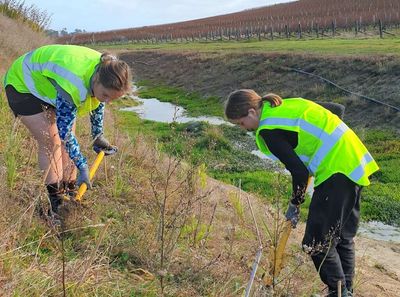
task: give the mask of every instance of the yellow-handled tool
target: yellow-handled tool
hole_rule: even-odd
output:
[[[285,248],[292,229],[291,221],[287,220],[289,221],[285,221],[281,237],[279,239],[277,246],[273,248],[270,252],[269,257],[269,263],[271,263],[268,273],[264,275],[263,279],[264,285],[268,287],[272,285],[274,280],[278,277],[283,265],[284,255]]]
[[[89,177],[91,181],[92,180],[99,166],[105,155],[105,153],[104,151],[100,151],[97,156],[93,164],[90,169],[89,173]],[[79,188],[77,194],[75,198],[76,201],[81,201],[83,196],[87,189],[87,187],[86,183],[82,183]]]
[[[267,286],[271,286],[274,280],[278,277],[283,265],[284,255],[285,248],[289,237],[291,232],[293,228],[290,220],[286,220],[284,224],[281,236],[277,244],[276,248],[273,248],[270,253],[269,258],[271,265],[269,271],[269,275],[266,274],[263,279],[264,284]],[[311,177],[309,177],[307,184],[306,191],[309,186],[311,182]]]

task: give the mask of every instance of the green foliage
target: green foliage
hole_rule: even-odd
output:
[[[27,253],[33,254],[40,258],[42,261],[46,261],[48,257],[53,255],[57,253],[57,247],[53,243],[48,241],[49,240],[44,240],[47,230],[43,226],[39,225],[40,226],[34,226],[25,231],[27,235],[21,243],[21,246],[25,248],[22,249]]]
[[[374,220],[381,221],[388,224],[400,226],[400,219],[399,215],[400,211],[400,192],[398,187],[399,183],[378,183],[373,183],[368,187],[364,188],[362,194],[362,215],[363,219],[368,220]]]
[[[276,177],[279,173],[272,172],[263,170],[264,171],[256,171],[234,172],[219,172],[221,173],[214,172],[212,176],[223,181],[228,183],[237,185],[237,181],[241,180],[241,188],[245,191],[257,193],[265,197],[268,201],[272,203],[274,198],[278,194],[275,181]],[[289,188],[290,183],[289,176],[280,175],[282,178],[281,184],[283,188],[278,190],[284,192],[285,200],[287,201],[291,194],[290,187]]]
[[[127,267],[128,261],[129,261],[131,256],[130,256],[128,252],[125,251],[121,251],[113,255],[112,256],[112,264],[111,266],[118,269],[123,270],[125,270]]]
[[[207,173],[206,175],[207,168],[205,164],[203,163],[198,166],[198,174],[200,181],[200,187],[203,189],[205,189],[207,184]]]
[[[400,159],[400,135],[394,131],[388,130],[379,130],[374,129],[370,130],[360,131],[364,142],[373,155],[376,160],[380,163],[379,161]]]
[[[197,149],[204,150],[202,149],[209,150],[213,150],[218,151],[222,150],[228,152],[232,150],[232,147],[228,140],[223,136],[221,130],[216,127],[210,127],[202,134],[196,142],[195,146]]]
[[[235,211],[241,222],[242,221],[244,220],[244,208],[242,204],[239,196],[237,192],[232,192],[228,194],[229,200]]]
[[[400,226],[400,220],[398,215],[400,212],[400,189],[398,185],[400,184],[400,174],[399,170],[400,164],[400,139],[399,134],[394,131],[386,130],[370,129],[372,130],[358,131],[367,147],[377,162],[380,168],[373,176],[371,185],[365,188],[362,193],[363,199],[361,206],[363,219],[368,220],[376,220],[384,222],[388,224],[396,225]]]
[[[120,172],[121,172],[119,167],[115,172],[116,172],[114,176],[114,181],[112,189],[113,197],[120,197],[122,194],[126,189],[127,184],[126,181],[123,176],[121,176]]]
[[[203,223],[202,223],[194,216],[193,215],[183,227],[182,226],[181,233],[181,237],[184,238],[190,242],[192,246],[197,246],[200,242],[205,236],[207,232],[207,225]]]
[[[374,174],[374,178],[378,181],[385,184],[388,183],[395,183],[399,184],[400,182],[400,170],[399,172],[400,164],[400,158],[393,159],[387,160],[381,160],[379,155],[378,154],[376,160],[381,169],[376,173]]]

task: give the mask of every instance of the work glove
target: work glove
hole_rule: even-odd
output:
[[[299,220],[300,214],[300,205],[296,205],[290,202],[289,203],[288,208],[286,212],[285,216],[288,221],[291,221],[292,227],[292,228],[296,228],[297,224]]]
[[[96,138],[93,144],[93,150],[97,153],[101,152],[99,151],[104,151],[105,155],[111,155],[115,154],[118,150],[119,149],[115,146],[111,145],[107,139],[105,138],[103,134],[102,134],[97,137]]]
[[[79,187],[82,183],[84,183],[86,184],[88,189],[91,189],[92,187],[90,180],[89,173],[89,169],[88,165],[84,165],[83,167],[79,169],[79,175],[77,179],[77,183]]]

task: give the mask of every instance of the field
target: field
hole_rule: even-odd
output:
[[[237,42],[233,41],[217,42],[197,42],[193,43],[185,42],[181,43],[141,44],[113,45],[107,45],[91,46],[94,48],[119,51],[140,50],[186,51],[215,52],[243,52],[250,53],[254,52],[259,53],[277,53],[284,54],[297,53],[295,54],[308,53],[335,56],[352,56],[356,54],[360,56],[389,55],[399,56],[400,50],[400,41],[396,38],[381,39],[375,38],[367,39],[338,39],[310,40],[304,41],[294,40],[256,41],[247,41]]]
[[[137,42],[142,43],[158,43],[180,41],[188,42],[210,40],[248,40],[254,38],[259,40],[268,39],[288,39],[293,37],[300,39],[351,36],[376,36],[383,37],[394,35],[393,29],[398,29],[399,18],[399,2],[394,0],[385,0],[373,1],[357,0],[346,2],[338,0],[323,2],[316,0],[304,0],[252,9],[235,13],[189,21],[169,24],[87,33],[61,36],[57,41],[61,43],[90,44],[96,44],[108,42],[121,43]]]

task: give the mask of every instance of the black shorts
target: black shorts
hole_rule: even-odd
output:
[[[19,115],[26,116],[34,115],[42,112],[50,108],[54,108],[55,107],[45,102],[40,99],[29,93],[20,93],[11,85],[7,85],[5,89],[9,105],[15,116]]]

